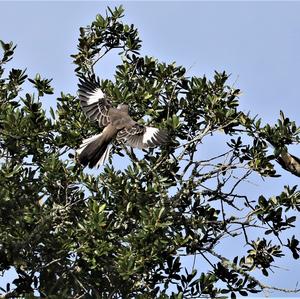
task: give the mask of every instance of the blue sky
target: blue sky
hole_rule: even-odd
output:
[[[225,71],[231,74],[231,83],[242,90],[241,107],[246,112],[250,110],[253,115],[259,114],[265,123],[274,123],[279,116],[280,109],[299,124],[300,50],[300,16],[299,18],[300,2],[140,2],[126,2],[122,3],[126,10],[124,21],[135,24],[139,31],[143,44],[141,54],[155,57],[162,61],[169,62],[175,61],[189,69],[188,76],[194,75],[212,77],[214,70]],[[75,54],[79,27],[90,24],[97,13],[104,13],[107,5],[115,6],[122,2],[83,2],[50,2],[0,1],[0,38],[6,42],[13,41],[18,45],[15,57],[10,66],[20,68],[27,68],[27,73],[32,77],[37,73],[48,78],[53,78],[53,85],[55,89],[55,95],[59,95],[61,91],[76,94],[77,83],[70,54]],[[258,179],[255,185],[250,187],[253,194],[267,193],[269,195],[279,194],[285,184],[295,185],[299,182],[298,178],[281,171],[284,176],[271,185]],[[293,288],[300,276],[299,262],[291,260],[289,265],[281,264],[286,268],[291,268],[290,271],[279,270],[271,280],[270,284]],[[97,67],[98,74],[103,78],[113,78],[114,67],[119,61],[119,56],[113,55],[103,60]],[[300,146],[295,146],[290,149],[293,154],[300,156]],[[47,105],[55,105],[55,97],[46,97]],[[223,250],[230,252],[230,243]],[[218,143],[212,143],[212,147]]]

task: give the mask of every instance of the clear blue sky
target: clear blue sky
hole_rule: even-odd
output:
[[[299,124],[300,50],[300,3],[296,2],[122,2],[125,9],[125,21],[136,24],[143,42],[142,55],[153,56],[165,62],[175,61],[189,69],[188,75],[194,75],[211,77],[215,70],[231,73],[231,82],[242,90],[241,107],[246,112],[250,110],[253,115],[259,114],[265,122],[275,123],[281,109]],[[14,42],[18,45],[15,58],[11,64],[12,67],[27,68],[28,75],[33,76],[38,73],[48,78],[52,78],[56,96],[62,91],[76,94],[77,81],[73,71],[74,67],[70,55],[76,52],[76,47],[79,27],[90,24],[97,13],[104,13],[106,5],[117,6],[121,2],[47,2],[43,1],[39,2],[0,2],[0,39]],[[271,279],[270,283],[279,287],[294,287],[300,278],[299,261],[290,261],[290,265],[280,264],[291,271],[279,270]],[[269,182],[257,181],[255,186],[250,186],[252,194],[266,193],[270,195],[278,194],[285,184],[296,185],[300,179],[283,172],[284,176],[270,186]],[[104,78],[113,78],[114,66],[119,62],[117,55],[106,59],[98,66],[99,75]],[[300,146],[291,148],[293,154],[300,156]],[[49,105],[55,105],[55,97],[49,96]],[[231,251],[230,243],[223,251]]]

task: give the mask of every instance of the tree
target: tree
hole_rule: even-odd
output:
[[[97,15],[91,25],[80,29],[78,52],[72,56],[76,65],[75,74],[84,76],[93,73],[95,65],[105,56],[117,49],[122,60],[116,69],[114,82],[102,78],[101,87],[116,105],[121,102],[128,103],[133,119],[168,130],[169,142],[159,149],[152,149],[137,153],[120,143],[114,143],[113,157],[122,156],[128,163],[124,170],[114,166],[114,158],[100,171],[89,174],[75,161],[74,152],[84,138],[98,132],[98,126],[87,121],[75,96],[62,93],[57,100],[57,108],[46,112],[43,106],[43,95],[52,93],[51,80],[40,77],[28,78],[25,70],[14,69],[8,70],[3,68],[13,57],[15,46],[11,43],[1,42],[3,53],[0,63],[0,140],[1,144],[0,195],[0,268],[3,273],[13,267],[19,277],[1,289],[4,298],[23,296],[27,298],[41,297],[54,298],[208,298],[244,296],[267,289],[287,290],[265,285],[255,277],[255,268],[267,277],[278,259],[283,258],[283,250],[288,250],[294,259],[299,259],[299,242],[294,235],[289,235],[288,230],[295,226],[296,214],[300,209],[300,193],[296,186],[286,186],[280,195],[268,198],[263,195],[254,200],[239,191],[239,187],[251,176],[269,177],[276,181],[277,174],[274,165],[277,163],[295,175],[299,175],[299,159],[289,154],[287,145],[299,143],[300,128],[282,113],[276,126],[261,126],[261,120],[239,110],[240,90],[228,85],[228,74],[216,72],[212,80],[202,77],[187,77],[185,67],[160,62],[154,58],[140,55],[141,42],[136,27],[122,23],[123,7],[107,10],[106,16]],[[209,137],[221,131],[224,135],[224,151],[205,160],[201,159],[201,145]],[[226,238],[240,238],[244,251],[232,260],[215,248]],[[184,256],[197,257],[197,263],[191,269],[185,268],[182,260]],[[259,230],[264,236],[252,242],[248,236],[250,229]],[[28,79],[36,92],[22,94],[21,87]],[[203,263],[209,264],[209,270],[200,272]]]

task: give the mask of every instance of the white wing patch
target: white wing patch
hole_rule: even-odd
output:
[[[83,77],[79,78],[78,91],[78,97],[80,101],[82,109],[88,118],[93,121],[98,120],[99,126],[104,127],[109,123],[108,111],[111,107],[111,103],[104,93],[100,87],[99,79],[92,76],[87,78]]]
[[[166,131],[152,127],[143,126],[136,124],[129,128],[124,128],[118,132],[117,139],[122,141],[126,144],[133,147],[141,149],[155,147],[166,143],[168,137]]]
[[[99,102],[99,98],[100,99],[104,98],[104,94],[101,89],[97,89],[91,96],[90,95],[87,101],[86,100],[86,105],[88,105],[88,106]]]
[[[144,134],[143,135],[143,139],[142,143],[145,144],[146,144],[154,138],[155,136],[159,131],[159,129],[152,127],[146,127],[146,130]]]

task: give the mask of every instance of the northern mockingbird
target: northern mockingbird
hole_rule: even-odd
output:
[[[277,159],[277,162],[286,170],[299,177],[300,177],[300,159],[295,156],[288,153],[287,150],[283,149],[280,155]]]
[[[111,103],[101,89],[99,79],[92,75],[87,78],[83,77],[79,78],[78,91],[78,97],[80,101],[82,109],[88,118],[93,121],[98,121],[99,126],[104,128],[101,133],[84,140],[76,152],[80,163],[91,168],[101,166],[108,158],[111,147],[111,143],[114,139],[122,141],[127,145],[141,149],[157,146],[167,142],[167,133],[163,130],[139,124],[130,117],[128,113],[128,106],[124,104],[119,104],[117,108],[113,108]]]
[[[272,140],[270,140],[270,138],[265,139],[268,141],[271,146],[279,152],[278,156],[276,157],[276,161],[280,164],[282,168],[296,176],[300,177],[300,159],[297,157],[291,154],[289,154],[286,146],[279,145],[278,142],[276,143]]]

